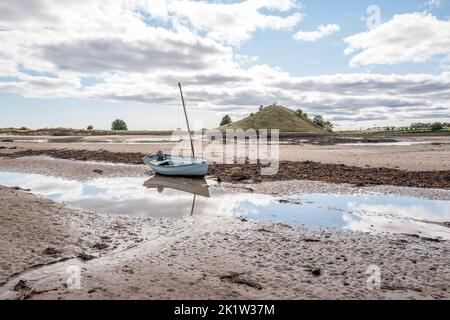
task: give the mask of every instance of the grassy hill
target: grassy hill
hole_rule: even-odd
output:
[[[228,125],[222,126],[219,129],[241,129],[246,130],[250,128],[259,129],[278,129],[282,132],[295,132],[324,133],[327,131],[317,126],[307,119],[298,116],[294,110],[281,106],[271,105],[264,108],[260,111],[243,119]]]

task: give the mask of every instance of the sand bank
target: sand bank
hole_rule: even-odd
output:
[[[411,171],[388,168],[378,168],[351,166],[336,164],[305,161],[301,162],[281,161],[277,165],[276,175],[261,175],[261,166],[253,164],[210,164],[208,174],[217,177],[220,181],[257,183],[265,181],[305,180],[322,181],[336,183],[349,183],[357,186],[378,185],[391,185],[430,188],[450,188],[450,170],[422,171]],[[49,149],[47,150],[24,150],[11,153],[0,153],[0,159],[19,159],[23,157],[28,157],[44,155],[60,159],[69,159],[85,161],[109,162],[123,164],[142,164],[143,153],[112,152],[104,150],[91,151],[87,150],[59,150]]]
[[[211,216],[207,219],[194,217],[176,221],[153,219],[138,220],[123,216],[109,216],[79,212],[22,191],[1,187],[2,219],[8,223],[4,227],[0,255],[2,280],[10,280],[0,287],[0,298],[53,299],[104,298],[147,299],[186,299],[205,298],[268,299],[373,298],[378,299],[403,298],[450,299],[450,248],[447,242],[405,235],[371,234],[290,226],[272,223],[252,222],[240,219]],[[81,269],[81,288],[67,288],[67,268],[76,265]],[[367,288],[368,268],[375,265],[381,269],[380,288],[373,290]],[[79,251],[93,256],[88,262],[80,258]],[[64,258],[68,260],[48,265],[44,265]],[[111,249],[115,243],[119,247]]]
[[[341,164],[360,167],[382,167],[410,171],[450,170],[450,136],[428,137],[410,137],[401,137],[401,142],[428,142],[433,141],[437,143],[402,145],[382,145],[375,143],[368,145],[357,146],[344,144],[340,145],[314,145],[310,144],[290,145],[280,145],[280,161],[310,161],[330,164]],[[8,153],[27,150],[82,150],[95,151],[104,150],[119,153],[153,153],[160,149],[169,154],[174,145],[169,143],[137,143],[133,144],[119,143],[103,143],[94,141],[101,141],[106,137],[88,137],[89,141],[94,143],[62,142],[58,143],[10,142],[0,142],[0,153]],[[7,141],[13,137],[3,136],[0,140]],[[127,139],[131,137],[125,136],[114,138],[118,139]],[[40,139],[56,137],[37,137]],[[22,138],[14,135],[13,139]],[[138,136],[134,139],[146,138]],[[187,145],[187,155],[190,147]],[[26,140],[31,137],[22,137]]]

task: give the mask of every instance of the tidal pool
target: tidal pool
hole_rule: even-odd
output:
[[[444,143],[437,141],[398,141],[394,142],[358,142],[352,143],[337,143],[337,145],[354,146],[403,146],[422,145],[427,145],[431,144],[440,145],[444,144]]]
[[[4,138],[0,139],[1,140],[11,140],[11,142],[26,143],[68,143],[91,144],[131,144],[170,143],[176,143],[182,140],[171,136],[152,137],[132,138],[121,139],[109,138],[102,139],[92,138],[79,137],[75,136],[73,137],[58,137],[42,139],[28,138],[22,137],[24,138]]]
[[[450,218],[450,201],[428,200],[414,197],[377,194],[344,195],[307,193],[287,196],[275,196],[242,192],[226,192],[211,181],[200,179],[174,178],[155,176],[149,179],[145,177],[130,177],[98,178],[87,181],[69,180],[58,177],[16,172],[0,172],[0,184],[13,187],[17,186],[67,205],[89,211],[116,214],[178,218],[189,216],[206,219],[210,216],[225,216],[244,217],[254,220],[272,221],[290,224],[300,224],[311,227],[336,228],[372,232],[412,233],[422,236],[450,239],[450,229],[448,225]]]

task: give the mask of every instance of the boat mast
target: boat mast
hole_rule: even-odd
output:
[[[187,125],[188,132],[189,134],[191,147],[192,153],[192,158],[195,158],[195,155],[193,142],[191,134],[191,132],[188,119],[186,110],[185,105],[184,99],[182,91],[181,84],[179,81],[178,84],[180,92],[182,103],[184,111],[186,121]]]

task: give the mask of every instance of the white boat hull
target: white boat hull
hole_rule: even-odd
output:
[[[167,176],[190,176],[203,177],[207,174],[208,170],[208,163],[206,160],[198,158],[188,158],[167,156],[166,160],[162,161],[157,161],[156,155],[149,155],[143,159],[145,164],[146,164],[156,173]]]

